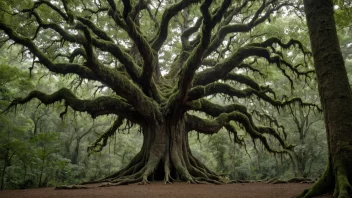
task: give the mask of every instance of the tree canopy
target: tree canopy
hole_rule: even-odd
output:
[[[268,1],[238,0],[213,1],[209,0],[157,1],[102,0],[94,1],[72,1],[68,0],[54,1],[39,0],[41,1],[1,2],[0,28],[2,45],[21,46],[21,55],[24,60],[32,60],[30,72],[45,68],[55,75],[73,77],[72,87],[63,87],[50,93],[34,90],[24,97],[15,99],[5,111],[35,99],[46,105],[63,102],[66,108],[59,114],[62,118],[68,111],[68,107],[77,112],[86,112],[94,118],[105,115],[116,115],[117,117],[110,128],[97,139],[89,148],[93,151],[100,151],[115,132],[126,123],[140,126],[143,137],[142,149],[125,168],[99,181],[108,181],[117,184],[140,182],[145,183],[153,176],[164,179],[165,183],[178,179],[193,183],[209,182],[214,183],[222,182],[221,178],[192,155],[188,141],[188,133],[194,131],[208,135],[217,134],[223,127],[228,131],[232,140],[239,144],[246,144],[238,129],[243,129],[254,142],[258,141],[270,152],[275,154],[288,153],[295,147],[286,142],[287,132],[271,115],[273,111],[296,106],[321,110],[316,104],[317,96],[307,96],[304,101],[299,97],[300,87],[309,87],[314,81],[314,71],[310,58],[311,54],[300,40],[300,36],[287,29],[283,30],[275,24],[277,18],[291,16],[300,6],[291,1],[273,0]],[[87,83],[93,83],[97,88],[92,97],[82,98],[76,93],[76,89]],[[271,110],[256,111],[257,106],[247,100],[271,106]],[[260,126],[258,119],[266,119],[269,126]],[[297,32],[304,31],[297,27]]]

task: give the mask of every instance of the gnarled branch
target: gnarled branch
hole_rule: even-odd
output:
[[[291,78],[287,75],[283,66],[285,66],[294,73],[298,75],[308,76],[309,74],[314,73],[314,70],[300,71],[296,68],[288,63],[278,56],[271,56],[271,52],[266,48],[274,44],[279,44],[282,48],[286,49],[290,47],[295,45],[299,45],[301,49],[304,53],[308,53],[303,48],[298,41],[294,40],[290,40],[288,43],[284,44],[278,39],[274,38],[271,38],[261,43],[255,44],[250,44],[240,48],[228,58],[212,67],[198,73],[195,77],[194,86],[201,85],[205,85],[220,79],[228,74],[232,70],[237,67],[241,65],[246,58],[253,56],[259,57],[263,58],[272,64],[275,64],[290,81],[292,83]]]
[[[202,119],[196,116],[187,114],[187,126],[189,130],[195,130],[202,133],[207,134],[215,134],[223,127],[227,124],[231,125],[230,121],[234,121],[244,127],[246,131],[251,137],[253,139],[259,139],[260,141],[269,152],[276,153],[284,153],[293,148],[294,147],[290,145],[286,145],[286,143],[274,129],[269,127],[262,127],[254,125],[246,115],[240,112],[234,111],[230,113],[223,113],[214,119],[211,120],[207,119]],[[271,147],[268,142],[267,137],[263,134],[267,134],[273,136],[279,143],[283,150],[276,150]]]
[[[304,103],[301,98],[294,98],[287,100],[282,101],[276,100],[265,94],[268,92],[272,92],[272,90],[270,89],[264,89],[259,91],[252,88],[247,88],[242,90],[238,90],[233,87],[230,85],[222,83],[212,83],[208,85],[204,86],[198,86],[190,90],[189,96],[188,99],[189,101],[196,100],[203,97],[220,93],[225,94],[232,97],[243,98],[250,97],[254,95],[263,100],[267,102],[273,106],[278,108],[280,107],[284,107],[296,103],[302,106],[310,106],[320,110],[320,108],[318,105],[309,103]]]
[[[152,43],[152,47],[155,51],[159,51],[163,44],[167,38],[168,34],[168,29],[169,23],[172,17],[176,15],[178,13],[183,9],[193,4],[200,2],[200,0],[184,0],[172,5],[164,11],[160,25],[160,27],[158,33],[155,38],[154,38]]]
[[[134,108],[124,99],[120,97],[106,96],[102,96],[95,99],[90,100],[86,100],[78,99],[68,88],[63,88],[49,95],[38,91],[33,91],[28,94],[25,98],[19,98],[14,100],[8,107],[4,112],[8,111],[18,105],[25,104],[34,99],[38,99],[42,103],[46,105],[52,104],[64,100],[66,105],[72,108],[73,110],[81,112],[86,112],[94,118],[98,116],[111,114],[120,115],[136,122],[141,122],[142,118],[138,114]]]

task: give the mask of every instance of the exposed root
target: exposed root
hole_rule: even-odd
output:
[[[172,184],[172,181],[171,183],[168,179],[167,181],[164,181],[165,186],[167,184]]]
[[[348,195],[352,195],[352,187],[348,180],[347,176],[347,172],[345,167],[340,165],[341,166],[337,166],[336,176],[335,183],[335,188],[333,197],[342,198],[346,198],[351,197]]]
[[[241,183],[250,183],[253,181],[245,180],[232,180],[233,181],[229,181],[227,184]]]
[[[190,184],[217,184],[217,185],[226,183],[220,177],[207,171],[203,168],[199,167],[195,167],[189,164],[190,165],[186,168],[181,162],[176,164],[180,167],[175,167],[176,169],[179,168],[177,172],[181,177],[180,179]],[[147,178],[154,173],[150,171],[155,169],[156,165],[150,166],[152,165],[147,163],[144,167],[139,170],[133,174],[125,175],[125,173],[130,171],[123,171],[120,176],[115,177],[117,178],[112,178],[101,180],[100,179],[101,183],[108,182],[99,187],[105,187],[123,185],[127,185],[133,183],[137,183],[141,185],[145,185],[150,183]],[[165,173],[164,178],[164,184],[171,184],[176,180],[171,177],[170,169],[168,164],[165,164],[164,169]],[[128,168],[130,169],[134,167]]]
[[[139,179],[128,179],[122,180],[118,182],[112,183],[106,183],[99,186],[100,187],[108,187],[115,186],[126,185],[134,183],[137,183],[141,181],[140,177]]]
[[[187,133],[179,133],[184,131],[184,123],[182,122],[175,128],[171,128],[171,137],[166,136],[163,134],[153,136],[149,135],[159,131],[151,128],[149,132],[144,132],[145,138],[144,143],[141,150],[126,167],[118,172],[103,179],[92,182],[87,182],[84,184],[91,183],[103,183],[101,187],[115,186],[120,185],[127,185],[132,183],[136,183],[144,185],[148,184],[156,178],[159,180],[163,179],[164,184],[170,184],[176,181],[183,181],[192,184],[224,184],[223,178],[211,171],[202,163],[192,155],[188,142],[188,138]],[[169,139],[170,143],[165,143],[165,139]],[[150,144],[151,139],[153,139],[153,143]]]
[[[130,175],[135,173],[137,171],[135,170],[140,170],[143,166],[143,165],[145,161],[144,156],[141,151],[140,153],[137,154],[126,167],[117,172],[102,179],[97,180],[93,181],[84,182],[80,183],[81,185],[92,184],[108,182],[108,183],[113,181],[117,179],[117,178],[121,178],[124,176]]]
[[[329,165],[322,176],[318,179],[318,180],[310,189],[306,189],[295,198],[308,198],[320,195],[332,190],[331,186],[333,186],[333,177],[332,170]]]
[[[283,184],[288,183],[288,181],[282,180],[279,180],[279,179],[271,183],[274,184]]]
[[[216,184],[217,185],[225,184],[225,182],[224,182],[220,180],[218,180],[220,181],[211,179],[203,178],[197,178],[196,180],[202,183]]]
[[[65,190],[80,189],[88,189],[89,187],[81,185],[65,185],[63,186],[58,186],[54,189],[57,190]]]
[[[289,183],[313,183],[315,182],[311,179],[305,178],[301,178],[297,177],[299,178],[295,177],[297,178],[292,178],[286,181]]]
[[[271,183],[277,180],[277,178],[273,178],[271,179],[270,179],[264,183],[268,184]]]
[[[302,193],[297,196],[297,198],[308,198],[324,194],[328,192],[332,192],[334,187],[334,190],[333,197],[340,198],[349,198],[352,194],[352,187],[348,179],[347,169],[337,160],[335,162],[337,165],[334,166],[334,170],[332,169],[330,165],[329,165],[324,173],[314,185],[309,189],[304,190]]]
[[[185,183],[189,184],[195,184],[197,183],[193,180],[190,180]]]
[[[128,166],[116,173],[103,179],[91,182],[86,182],[82,184],[102,183],[101,187],[108,187],[113,186],[126,185],[136,183],[143,185],[149,184],[148,178],[154,175],[159,163],[163,163],[164,177],[163,184],[171,184],[176,181],[184,181],[190,184],[217,184],[217,185],[225,183],[222,178],[214,173],[208,169],[198,160],[192,156],[190,152],[186,152],[180,155],[176,150],[175,155],[171,155],[173,162],[177,162],[172,164],[175,172],[171,173],[170,156],[166,155],[161,159],[157,157],[153,156],[146,160],[147,159],[146,155],[140,155],[134,159],[134,164],[130,163]],[[178,178],[175,179],[170,175],[174,175]],[[141,160],[137,163],[135,159]]]
[[[171,171],[165,171],[164,184],[172,184],[172,182],[176,181],[171,177],[170,172]]]
[[[137,184],[142,185],[150,184],[150,182],[146,179],[142,179],[142,181]]]

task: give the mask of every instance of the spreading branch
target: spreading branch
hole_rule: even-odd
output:
[[[306,54],[309,53],[304,49],[299,41],[291,39],[288,43],[285,44],[280,41],[282,40],[275,38],[271,38],[261,43],[249,44],[240,48],[234,53],[223,61],[210,68],[208,68],[203,71],[198,73],[195,77],[194,86],[201,85],[205,85],[216,81],[220,79],[225,76],[235,68],[241,65],[245,59],[253,56],[263,58],[271,64],[275,64],[286,77],[290,80],[291,84],[293,83],[292,80],[286,73],[285,67],[292,71],[294,73],[299,76],[308,76],[314,72],[314,70],[300,71],[295,67],[290,64],[284,60],[279,56],[271,56],[271,52],[267,47],[271,46],[274,44],[280,45],[283,49],[287,49],[293,46],[298,45],[301,50]]]
[[[28,94],[25,98],[19,98],[14,100],[4,111],[5,112],[9,111],[19,105],[25,104],[34,99],[38,99],[42,103],[46,105],[53,104],[57,102],[65,101],[65,105],[71,107],[74,111],[85,112],[89,114],[94,118],[98,116],[111,114],[120,115],[136,122],[140,122],[142,120],[134,108],[125,100],[123,98],[110,96],[102,96],[92,100],[83,100],[76,97],[72,92],[72,91],[66,88],[63,88],[49,95],[38,91],[33,91]]]
[[[200,2],[200,0],[184,0],[172,5],[164,11],[160,24],[160,27],[158,32],[154,39],[152,41],[152,47],[155,51],[159,51],[165,41],[166,40],[168,35],[169,23],[172,18],[173,17],[178,14],[181,10],[193,4]]]
[[[198,45],[192,52],[183,66],[180,76],[178,84],[178,90],[176,98],[177,102],[183,103],[187,100],[187,96],[188,92],[192,86],[194,76],[196,71],[199,67],[205,51],[210,43],[211,33],[216,24],[219,23],[226,9],[230,6],[231,0],[225,0],[222,4],[219,9],[212,17],[209,11],[209,8],[212,2],[205,0],[200,7],[203,18],[202,32],[201,39],[200,43]]]
[[[269,152],[276,153],[285,153],[294,147],[291,145],[286,145],[285,141],[284,141],[274,129],[269,127],[262,127],[254,125],[246,115],[242,113],[234,111],[230,113],[222,113],[217,117],[211,120],[207,119],[203,119],[193,115],[187,115],[187,124],[188,130],[195,130],[201,133],[208,134],[215,134],[223,127],[227,124],[231,125],[230,121],[234,121],[242,126],[251,137],[253,139],[259,139],[260,141]],[[279,143],[283,150],[277,150],[271,147],[268,142],[267,137],[263,134],[267,134],[275,137],[275,138]]]
[[[134,83],[131,83],[127,77],[119,73],[115,70],[101,65],[94,56],[89,41],[82,41],[82,43],[85,47],[86,51],[91,51],[92,56],[90,56],[90,62],[91,67],[87,67],[83,65],[66,63],[58,63],[54,64],[43,52],[39,50],[37,46],[28,38],[19,35],[11,28],[7,25],[0,21],[0,29],[4,30],[9,37],[17,43],[27,47],[39,60],[41,64],[45,65],[50,71],[58,73],[63,74],[73,73],[78,75],[83,78],[100,81],[107,85],[112,89],[119,95],[125,98],[142,114],[150,118],[156,118],[161,119],[161,114],[156,107],[154,102],[146,96],[143,93]],[[94,44],[94,39],[90,37],[89,31],[85,31],[86,38],[91,39],[91,43]],[[85,40],[87,39],[81,38]],[[93,73],[92,68],[94,71]]]
[[[313,107],[317,109],[317,110],[321,110],[319,106],[315,104],[307,103],[303,102],[301,98],[298,98],[298,97],[282,101],[274,99],[265,94],[268,92],[272,92],[272,90],[270,89],[264,89],[259,91],[252,88],[247,88],[242,90],[238,90],[236,89],[232,86],[227,84],[221,83],[211,83],[211,84],[204,86],[198,86],[190,90],[189,97],[189,101],[195,100],[208,96],[222,93],[231,97],[244,98],[250,97],[254,95],[263,100],[267,102],[273,106],[279,108],[288,106],[294,104],[298,104],[302,106]]]

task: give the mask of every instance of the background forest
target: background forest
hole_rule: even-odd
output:
[[[140,149],[142,145],[142,135],[139,127],[127,122],[107,141],[107,145],[100,151],[89,149],[91,144],[105,131],[109,128],[114,120],[114,117],[103,116],[93,119],[88,114],[73,112],[70,108],[66,109],[63,104],[45,105],[36,100],[4,114],[0,114],[0,162],[1,190],[8,189],[18,189],[78,183],[82,181],[95,180],[111,174],[125,166]],[[280,109],[274,108],[266,103],[248,98],[239,101],[247,107],[249,112],[257,114],[260,119],[254,120],[260,125],[266,125],[283,128],[287,136],[287,141],[295,146],[291,154],[281,155],[275,155],[267,152],[261,144],[246,137],[245,131],[238,127],[239,135],[246,143],[239,146],[225,130],[217,134],[208,136],[194,132],[188,134],[192,153],[209,168],[219,174],[227,177],[231,180],[265,180],[273,178],[288,179],[293,177],[316,178],[322,174],[327,164],[327,145],[323,119],[321,113],[309,108],[297,106]],[[14,98],[26,96],[31,90],[39,90],[47,93],[51,93],[63,87],[68,87],[72,90],[81,98],[90,99],[97,95],[105,95],[112,94],[98,84],[84,80],[78,83],[76,78],[72,76],[55,76],[46,70],[38,67],[33,67],[32,62],[18,45],[12,45],[3,39],[0,51],[0,112],[4,111]],[[282,39],[294,38],[301,41],[305,46],[309,46],[309,40],[303,14],[297,10],[285,14],[275,13],[270,22],[265,22],[249,33],[242,35],[238,40],[245,40],[254,37],[268,37],[275,36]],[[341,47],[349,74],[352,75],[352,27],[345,12],[336,7],[336,19]],[[308,79],[308,85],[300,79],[295,81],[296,89],[292,91],[290,97],[298,96],[307,101],[319,103],[319,99],[314,79]],[[269,67],[262,75],[266,77],[265,83],[275,90],[280,96],[287,92],[289,82],[282,74],[273,67]],[[293,59],[303,55],[296,50],[292,49],[284,52],[287,59]],[[163,55],[163,59],[172,62],[175,58],[172,51]],[[212,102],[222,104],[223,100],[214,95]],[[183,16],[179,15],[173,19],[175,24]],[[249,75],[254,76],[253,72],[242,70]],[[68,112],[63,116],[64,111]]]

